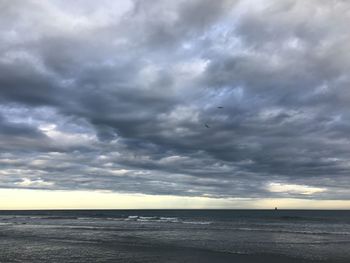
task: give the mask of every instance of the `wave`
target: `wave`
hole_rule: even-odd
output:
[[[46,217],[41,217],[40,219],[56,220],[62,220],[60,219],[69,220],[73,220],[71,219],[75,220],[79,219],[79,217],[73,216],[48,216]]]
[[[286,221],[313,221],[318,222],[316,221],[327,222],[335,219],[331,218],[315,217],[299,216],[281,216],[276,218],[276,219]]]
[[[5,225],[10,225],[12,224],[8,222],[6,223],[0,223],[0,226]]]
[[[212,224],[212,222],[198,221],[184,221],[181,223],[188,224],[203,225],[208,225]]]
[[[293,230],[273,229],[262,229],[256,228],[242,227],[240,228],[230,228],[230,230],[243,231],[249,231],[264,232],[283,233],[298,234],[317,235],[343,235],[347,236],[350,235],[350,232],[337,232],[321,231],[317,231],[297,230]]]
[[[132,215],[134,216],[129,216],[124,220],[126,221],[130,221],[147,222],[171,222],[176,223],[180,221],[178,218],[174,217],[166,217],[148,216],[138,216]]]
[[[148,216],[129,216],[124,220],[127,221],[146,222],[166,223],[178,223],[187,224],[204,225],[208,225],[212,223],[213,222],[201,221],[186,221],[176,217],[168,217]]]
[[[177,217],[155,216],[132,215],[121,217],[83,217],[63,215],[55,215],[49,216],[15,216],[3,217],[1,218],[2,222],[16,222],[18,221],[23,222],[27,222],[39,220],[70,220],[93,221],[97,220],[120,221],[124,221],[143,222],[148,223],[146,222],[165,223],[180,223],[184,224],[203,225],[208,225],[213,222],[203,221],[187,220],[181,219]]]

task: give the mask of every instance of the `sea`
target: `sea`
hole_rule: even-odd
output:
[[[0,211],[0,262],[130,262],[295,262],[350,262],[350,210],[338,211],[302,210],[138,210],[42,210],[40,211]]]

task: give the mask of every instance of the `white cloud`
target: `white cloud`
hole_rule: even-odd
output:
[[[17,185],[23,187],[46,187],[54,185],[54,183],[52,182],[45,181],[40,178],[32,180],[29,178],[22,178],[22,181],[20,182],[14,183]]]
[[[277,183],[272,182],[268,184],[267,188],[270,192],[281,193],[293,194],[310,195],[327,191],[327,189],[326,188],[322,188],[314,187],[306,185],[289,184]]]
[[[58,130],[56,125],[54,124],[43,124],[39,126],[39,129],[51,139],[55,144],[67,146],[85,145],[90,144],[97,141],[96,135],[95,134],[81,133],[74,133],[66,132]]]

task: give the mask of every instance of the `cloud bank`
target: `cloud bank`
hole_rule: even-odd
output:
[[[231,198],[272,198],[349,199],[350,135],[350,60],[349,45],[350,3],[346,1],[309,0],[255,1],[245,0],[135,1],[35,1],[0,1],[0,187],[63,190],[104,190],[122,193]]]

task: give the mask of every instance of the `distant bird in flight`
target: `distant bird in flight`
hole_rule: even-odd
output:
[[[207,128],[210,128],[210,126],[206,123],[203,125]],[[217,106],[218,109],[222,109],[225,107],[221,106]]]

